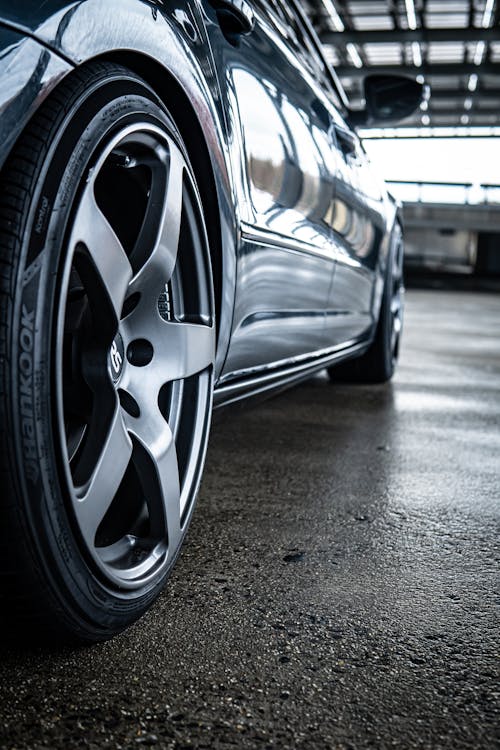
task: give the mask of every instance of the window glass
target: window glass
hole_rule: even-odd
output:
[[[254,0],[254,5],[262,11],[265,17],[285,40],[294,54],[317,82],[325,93],[329,97],[336,109],[343,110],[341,102],[331,78],[327,65],[318,50],[314,41],[309,35],[308,29],[304,25],[291,5],[285,0],[275,0],[271,2],[267,0]]]
[[[314,76],[323,89],[330,97],[335,107],[342,109],[341,101],[332,82],[328,67],[323,57],[317,48],[315,40],[311,38],[307,23],[304,22],[286,0],[275,0],[275,5],[280,8],[283,15],[287,20],[288,27],[293,31],[293,40],[300,55],[307,67]]]
[[[263,11],[266,17],[273,22],[283,35],[286,30],[287,18],[284,14],[279,6],[275,3],[268,2],[267,0],[254,0],[253,5]]]

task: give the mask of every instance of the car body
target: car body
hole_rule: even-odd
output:
[[[140,78],[168,108],[185,145],[199,193],[210,253],[217,327],[213,374],[214,404],[218,406],[299,380],[321,368],[364,361],[376,343],[395,238],[401,235],[399,209],[374,171],[350,122],[349,111],[338,80],[325,61],[315,34],[297,3],[190,0],[122,0],[118,3],[95,0],[31,2],[0,3],[0,168],[9,163],[26,129],[44,106],[77,72],[91,65],[122,66]],[[392,354],[396,357],[402,310],[401,276],[394,281],[392,304],[400,305],[391,320]],[[105,637],[127,624],[125,620],[90,632],[67,624],[66,630],[90,640]],[[43,226],[52,204],[42,195],[33,220],[34,233]],[[114,339],[113,364],[126,356]],[[393,360],[384,377],[368,372],[365,378],[383,380],[392,375]],[[26,295],[19,310],[28,311]],[[25,280],[36,272],[25,268]]]

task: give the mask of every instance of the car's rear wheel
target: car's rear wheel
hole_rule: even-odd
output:
[[[341,363],[328,369],[331,380],[335,382],[380,383],[390,380],[394,373],[398,358],[403,321],[404,303],[403,262],[404,251],[402,231],[400,225],[396,223],[392,234],[385,276],[383,293],[379,316],[374,338],[368,350],[361,356]]]
[[[161,590],[177,556],[190,518],[204,460],[210,419],[215,348],[214,306],[209,252],[201,201],[183,141],[171,117],[145,82],[119,66],[97,63],[72,74],[40,109],[19,142],[2,174],[0,257],[0,411],[2,522],[0,531],[1,611],[6,622],[86,640],[110,637],[141,616]]]

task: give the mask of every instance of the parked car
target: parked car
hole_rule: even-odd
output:
[[[366,82],[367,110],[353,114],[298,1],[228,0],[26,1],[18,4],[0,0],[0,429],[2,512],[0,535],[1,616],[24,630],[90,642],[110,637],[139,617],[160,593],[178,555],[192,512],[204,462],[212,408],[298,380],[326,366],[333,379],[383,382],[391,377],[397,359],[403,307],[401,226],[397,207],[370,167],[352,124],[401,117],[418,106],[422,88],[413,81],[374,77]]]

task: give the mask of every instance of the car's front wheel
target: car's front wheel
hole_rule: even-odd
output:
[[[0,420],[1,466],[0,589],[2,617],[9,622],[89,641],[110,637],[141,616],[161,590],[177,556],[189,521],[205,457],[211,409],[215,334],[210,260],[201,201],[186,150],[172,118],[143,80],[119,66],[95,63],[72,74],[43,105],[21,138],[3,172],[0,202]]]

